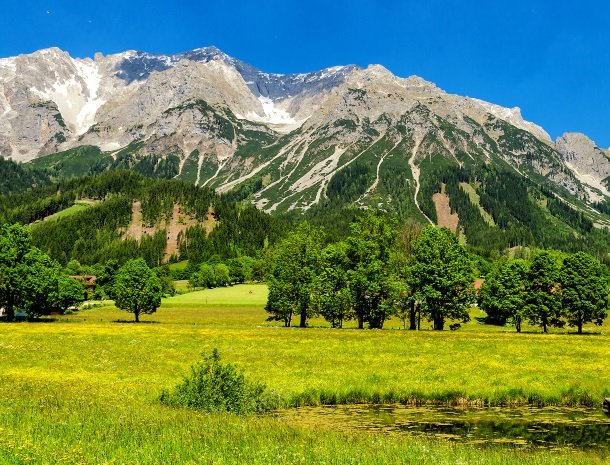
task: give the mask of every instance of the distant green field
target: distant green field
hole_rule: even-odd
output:
[[[99,201],[91,200],[77,200],[74,205],[47,217],[44,221],[54,221],[76,214],[89,208],[99,203]]]
[[[607,370],[610,342],[610,328],[606,324],[599,334],[584,336],[568,334],[514,333],[511,328],[490,327],[473,321],[457,332],[331,329],[321,320],[312,320],[312,329],[283,328],[267,320],[263,307],[267,290],[265,285],[244,285],[226,288],[198,291],[166,299],[156,314],[143,316],[141,324],[131,323],[133,316],[109,304],[57,318],[56,322],[0,324],[0,463],[5,464],[194,464],[205,463],[228,464],[390,464],[545,464],[608,463],[609,455],[601,453],[542,451],[497,447],[486,448],[394,434],[338,430],[331,425],[314,427],[269,415],[244,418],[221,414],[205,414],[162,406],[156,399],[162,389],[174,386],[204,351],[217,347],[225,361],[237,364],[249,378],[260,380],[290,403],[318,403],[322,394],[340,399],[455,401],[571,403],[589,399],[596,404],[610,393],[610,377]],[[399,327],[401,322],[392,320],[386,327]]]
[[[184,260],[179,262],[173,263],[171,263],[167,266],[169,266],[170,270],[183,270],[187,268],[188,264],[188,260]]]

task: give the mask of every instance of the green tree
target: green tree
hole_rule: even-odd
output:
[[[101,271],[96,277],[95,286],[96,284],[96,294],[107,297],[111,299],[115,299],[115,276],[119,269],[119,262],[115,259],[111,259],[106,262]]]
[[[205,263],[200,266],[198,274],[198,286],[201,287],[213,288],[217,286],[216,276],[214,266],[210,264]]]
[[[281,242],[276,247],[272,257],[272,263],[268,281],[269,293],[266,311],[271,314],[268,320],[283,321],[286,326],[290,326],[292,317],[295,313],[300,316],[299,327],[306,327],[307,319],[312,315],[313,309],[311,303],[312,285],[316,276],[319,271],[322,245],[324,240],[323,230],[311,227],[307,222],[303,222]]]
[[[368,212],[357,219],[350,227],[351,234],[346,240],[346,254],[349,262],[348,279],[354,313],[358,323],[358,328],[362,330],[365,321],[371,329],[381,329],[385,321],[393,312],[393,306],[386,301],[394,301],[395,283],[397,279],[390,264],[393,249],[397,236],[397,221],[394,217],[390,217],[378,213]]]
[[[67,264],[65,268],[65,272],[70,275],[79,275],[83,274],[83,268],[79,261],[75,259],[71,259]]]
[[[563,314],[569,326],[578,327],[578,334],[582,334],[583,325],[590,322],[601,325],[606,317],[608,310],[608,275],[603,266],[593,257],[583,252],[578,252],[565,258],[559,276],[560,291]]]
[[[241,283],[245,282],[246,278],[246,262],[243,257],[238,257],[227,260],[227,265],[229,269],[230,283]],[[251,269],[250,272],[251,275]]]
[[[36,248],[32,248],[25,256],[23,262],[17,267],[17,271],[21,277],[21,281],[19,284],[19,297],[17,301],[17,308],[27,314],[29,318],[33,318],[50,313],[54,306],[58,288],[58,281],[61,274],[61,265]]]
[[[140,314],[153,314],[161,304],[162,291],[160,282],[158,276],[151,270],[143,259],[140,258],[129,261],[118,270],[115,279],[115,304],[118,308],[134,314],[136,323],[139,319]]]
[[[503,325],[510,320],[515,326],[517,332],[521,332],[521,328],[524,317],[524,310],[526,299],[525,288],[528,276],[528,263],[521,259],[512,259],[504,263],[500,263],[487,275],[478,295],[478,302],[481,309],[487,313],[489,322]]]
[[[15,314],[15,307],[22,291],[23,276],[21,267],[24,263],[25,258],[32,248],[30,232],[26,227],[16,224],[9,225],[5,224],[0,227],[0,304],[6,309],[7,321],[13,321]]]
[[[343,242],[330,244],[322,251],[320,272],[315,278],[312,288],[313,300],[314,305],[319,313],[330,323],[332,327],[342,328],[343,322],[353,317],[351,293],[349,287],[348,274],[349,262],[346,252],[347,245]]]
[[[459,243],[457,237],[447,228],[438,228],[430,226],[424,228],[413,244],[413,263],[408,270],[408,283],[413,290],[415,299],[422,305],[422,310],[433,323],[435,330],[443,330],[445,319],[461,320],[463,322],[469,321],[468,307],[474,302],[472,267],[465,250]]]
[[[217,286],[225,287],[231,285],[230,272],[229,267],[222,263],[220,263],[214,266],[214,273],[216,285]]]
[[[557,287],[559,278],[559,267],[556,259],[552,254],[547,251],[543,251],[536,254],[533,259],[529,269],[525,291],[527,296],[526,300],[525,313],[531,324],[541,326],[545,334],[550,326],[562,327],[564,323],[561,320],[561,314],[560,295],[557,291]]]
[[[54,303],[64,312],[70,307],[79,304],[85,300],[85,290],[80,282],[68,276],[63,275],[59,275],[57,279],[57,288],[53,296]]]
[[[413,246],[417,238],[421,234],[422,226],[416,223],[408,221],[400,228],[393,256],[393,265],[396,269],[397,274],[399,278],[399,294],[396,301],[396,316],[402,320],[404,329],[406,326],[406,321],[409,320],[409,330],[414,330],[419,329],[420,313],[419,313],[421,306],[417,304],[414,295],[414,291],[409,284],[409,266],[413,261]]]

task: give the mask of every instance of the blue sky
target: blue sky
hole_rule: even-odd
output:
[[[128,1],[107,0],[95,2],[56,1],[2,1],[2,26],[0,30],[0,58],[56,45],[78,57],[91,56],[98,50],[106,54],[132,49],[163,53],[171,53],[212,45],[265,71],[282,73],[310,71],[341,64],[382,64],[400,77],[415,74],[434,82],[446,91],[479,98],[508,107],[519,106],[525,118],[542,125],[554,138],[566,131],[584,132],[606,149],[610,144],[610,1],[489,1],[453,0],[399,1],[395,0],[257,1]]]

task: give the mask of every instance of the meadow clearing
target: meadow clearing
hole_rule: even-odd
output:
[[[265,321],[266,286],[242,285],[179,295],[165,300],[156,314],[143,316],[140,324],[131,323],[133,315],[117,310],[111,303],[60,317],[54,322],[0,324],[0,463],[73,464],[87,463],[142,464],[232,463],[241,464],[302,463],[430,463],[541,464],[608,463],[608,453],[533,450],[465,445],[397,434],[337,430],[332,424],[311,426],[268,415],[248,417],[202,413],[160,405],[159,392],[176,384],[203,352],[218,347],[224,361],[237,364],[250,379],[262,381],[280,396],[285,407],[337,402],[415,402],[512,404],[525,403],[566,405],[599,403],[610,391],[607,361],[610,352],[610,326],[585,328],[595,334],[579,336],[556,330],[546,335],[526,326],[522,335],[507,327],[486,326],[477,322],[478,310],[473,310],[473,320],[457,331],[434,332],[397,330],[403,323],[391,319],[384,330],[329,329],[323,320],[312,320],[310,329],[284,328]]]

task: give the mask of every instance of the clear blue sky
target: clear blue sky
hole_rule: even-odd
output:
[[[495,1],[447,0],[399,1],[395,0],[257,1],[114,0],[88,1],[2,1],[2,17],[0,29],[0,58],[56,45],[78,57],[91,56],[98,50],[106,54],[132,49],[162,53],[171,53],[212,45],[265,71],[284,73],[309,71],[340,64],[382,64],[401,77],[415,74],[434,82],[446,91],[480,98],[503,106],[521,106],[524,117],[541,125],[555,138],[567,130],[584,132],[606,149],[610,143],[610,2],[603,0],[573,2],[563,0]]]

